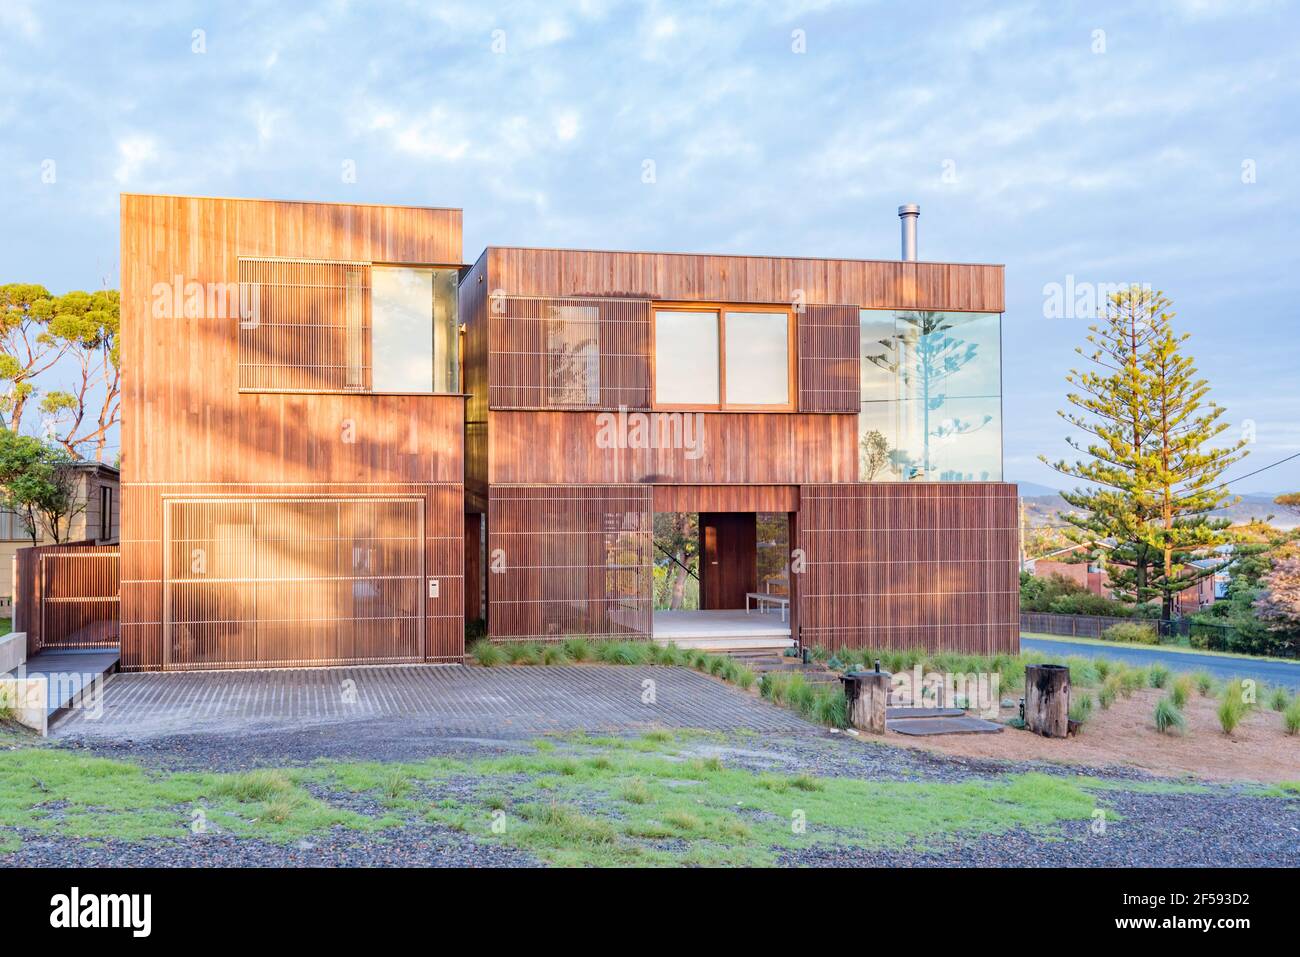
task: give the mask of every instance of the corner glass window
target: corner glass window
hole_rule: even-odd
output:
[[[458,392],[458,343],[456,270],[377,265],[372,267],[371,285],[372,363],[371,392]]]
[[[999,481],[1002,477],[1000,315],[985,313],[860,311],[861,411],[859,418],[860,478],[865,481]]]

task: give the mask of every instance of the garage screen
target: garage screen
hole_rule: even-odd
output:
[[[166,509],[164,595],[166,666],[180,668],[286,666],[417,660],[423,658],[423,501],[418,499],[302,499],[170,500]]]

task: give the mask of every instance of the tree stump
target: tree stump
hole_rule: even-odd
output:
[[[845,688],[847,718],[850,727],[876,734],[883,734],[886,729],[886,709],[892,675],[886,672],[873,671],[869,672],[849,672],[841,677]]]
[[[1047,737],[1067,737],[1070,703],[1070,683],[1068,666],[1047,664],[1043,665],[1027,665],[1025,675],[1025,726],[1029,730]]]

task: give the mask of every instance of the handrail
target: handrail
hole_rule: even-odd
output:
[[[673,563],[678,565],[682,568],[692,577],[699,581],[698,575],[678,559],[658,542],[654,541],[655,547],[664,553]]]

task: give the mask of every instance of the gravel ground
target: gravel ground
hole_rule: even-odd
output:
[[[1160,794],[1107,789],[1100,800],[1119,815],[1100,836],[1092,833],[1089,822],[1066,822],[1054,838],[1022,831],[965,840],[942,851],[915,847],[885,850],[825,847],[784,854],[779,861],[788,866],[1251,866],[1300,866],[1300,801],[1264,797],[1242,785],[1210,785],[1205,793]],[[536,859],[506,847],[480,843],[453,829],[422,823],[367,835],[341,828],[296,844],[284,845],[211,834],[178,840],[122,842],[32,836],[19,851],[0,859],[10,866],[63,866],[536,866]],[[528,740],[428,736],[389,721],[351,725],[345,735],[334,729],[236,735],[189,735],[140,741],[66,740],[61,745],[168,769],[198,768],[228,771],[306,763],[321,757],[349,760],[399,761],[434,756],[476,758],[532,750]],[[1096,770],[1035,763],[1010,764],[897,748],[825,732],[799,735],[714,734],[689,741],[688,749],[703,756],[717,755],[727,766],[762,772],[926,782],[990,781],[1012,770],[1063,775],[1082,773],[1119,783],[1157,780],[1131,768]],[[366,796],[330,794],[328,799],[360,813],[381,812]],[[445,783],[434,797],[469,795],[471,781]]]

